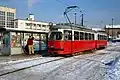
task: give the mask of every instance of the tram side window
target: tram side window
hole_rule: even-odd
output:
[[[73,32],[65,30],[64,33],[64,40],[72,40],[72,38],[71,33]]]
[[[102,40],[104,40],[104,36],[102,34]]]
[[[80,40],[84,40],[84,33],[82,32],[80,32]]]
[[[94,40],[94,34],[92,34],[92,40]]]
[[[104,36],[102,34],[101,36],[101,40],[104,40]]]
[[[99,40],[102,40],[102,38],[100,34],[99,36]]]
[[[85,33],[85,40],[88,40],[88,33]]]
[[[107,40],[107,37],[105,36],[103,36],[103,40]]]
[[[98,35],[98,40],[100,40],[100,35]]]
[[[79,32],[75,32],[74,30],[74,40],[79,40]]]
[[[89,40],[93,39],[92,38],[92,36],[90,32],[89,34]]]
[[[107,36],[105,36],[105,40],[107,40]]]

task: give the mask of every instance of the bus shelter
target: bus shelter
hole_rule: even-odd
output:
[[[48,34],[48,31],[38,30],[23,29],[13,28],[0,28],[0,54],[3,55],[14,55],[21,54],[25,52],[25,47],[27,43],[27,41],[29,37],[30,36],[34,37],[34,42],[33,40],[34,46],[34,52],[37,53],[41,54],[42,51],[47,51]]]

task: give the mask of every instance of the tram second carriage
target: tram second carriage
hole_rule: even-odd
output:
[[[51,30],[51,31],[48,43],[48,53],[53,54],[67,55],[72,54],[79,52],[82,52],[87,50],[91,50],[102,47],[106,47],[107,45],[106,34],[102,33],[87,29],[76,28],[71,30],[70,26],[56,25],[55,27],[56,29]],[[72,33],[72,37],[71,35]]]

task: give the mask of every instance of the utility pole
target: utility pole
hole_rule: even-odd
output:
[[[110,37],[109,32],[109,25],[108,28],[108,41],[109,39],[109,35]]]
[[[76,24],[76,15],[77,13],[76,12],[74,13],[75,17],[75,26]]]
[[[82,17],[81,22],[81,26],[85,25],[84,24],[84,21],[83,14],[81,15]]]
[[[114,19],[112,17],[112,40],[113,38],[113,23]]]

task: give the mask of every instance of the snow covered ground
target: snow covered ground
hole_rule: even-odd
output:
[[[103,50],[99,50],[95,52],[92,54],[88,54],[71,57],[49,63],[44,64],[37,66],[22,70],[12,73],[6,75],[0,76],[0,80],[120,80],[120,76],[119,78],[120,72],[120,43],[109,43],[108,47],[107,48]],[[1,64],[0,67],[0,74],[10,71],[18,69],[32,65],[39,64],[37,63],[42,63],[47,61],[59,58],[60,57],[49,57],[47,58],[42,58],[27,62],[23,63],[17,63],[19,64],[14,63],[10,63],[6,65]]]

